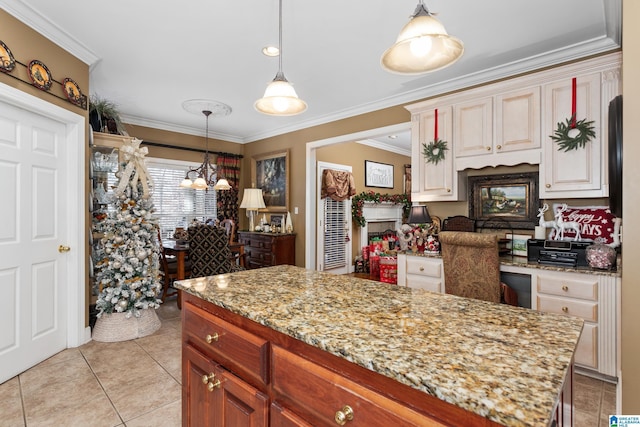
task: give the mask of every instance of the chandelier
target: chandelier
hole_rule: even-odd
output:
[[[208,148],[208,137],[209,117],[213,114],[212,109],[204,109],[200,112],[205,115],[206,119],[205,142],[205,154],[202,164],[195,168],[190,168],[187,172],[183,181],[180,183],[180,187],[201,190],[208,190],[211,186],[215,190],[229,190],[231,187],[228,181],[222,177],[216,181],[217,167],[211,164]],[[231,110],[229,106],[219,103],[212,104],[203,100],[192,100],[184,102],[183,106],[187,111],[194,112],[194,108],[199,108],[206,104],[205,107],[216,106],[216,111],[215,115],[228,115]],[[191,177],[195,177],[194,181]]]

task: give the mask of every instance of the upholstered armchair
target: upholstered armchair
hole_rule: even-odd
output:
[[[498,303],[502,302],[517,306],[517,294],[506,285],[500,282],[500,266],[497,235],[471,232],[441,231],[439,235],[442,253],[446,293],[464,297]]]
[[[244,268],[237,265],[229,247],[229,237],[224,228],[211,225],[200,224],[190,226],[188,230],[189,236],[189,257],[191,261],[191,277],[201,277],[229,273],[234,271],[243,270]]]

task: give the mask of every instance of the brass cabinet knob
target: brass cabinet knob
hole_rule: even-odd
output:
[[[422,265],[419,269],[420,272],[423,272],[424,271],[424,267]]]
[[[353,420],[354,413],[353,410],[350,406],[346,405],[342,407],[342,409],[336,412],[335,416],[335,420],[338,425],[345,425],[347,421],[349,421]]]
[[[72,249],[68,246],[63,245],[59,245],[58,250],[61,253],[65,253],[70,251]]]
[[[563,305],[562,310],[564,313],[568,313],[569,310],[568,307],[564,306]]]
[[[202,381],[204,384],[208,384],[210,380],[214,378],[215,376],[214,372],[209,374],[206,374],[202,376]]]
[[[502,148],[502,146],[501,145],[497,145],[496,149],[497,147],[497,150],[501,150]]]
[[[451,193],[451,189],[449,188],[447,188],[447,192],[450,193]]]
[[[566,292],[567,292],[569,288],[568,287],[567,285],[563,285],[561,289]]]
[[[206,335],[205,340],[206,342],[210,344],[215,341],[216,343],[219,339],[219,336],[217,332],[214,332],[213,335]]]
[[[491,151],[491,147],[489,146],[487,146],[486,149],[487,151]]]
[[[215,391],[213,390],[221,387],[221,382],[219,379],[215,379],[215,381],[214,382],[210,382],[207,384],[207,388],[209,392]]]
[[[545,187],[547,188],[551,188],[551,184],[546,184]]]

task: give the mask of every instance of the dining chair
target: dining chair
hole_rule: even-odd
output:
[[[174,281],[178,279],[178,274],[177,261],[176,257],[167,254],[162,243],[160,230],[158,228],[158,241],[160,249],[160,267],[163,278],[163,284],[162,291],[160,298],[164,303],[167,298],[178,294],[178,291],[172,285]],[[190,274],[190,262],[187,258],[185,262],[185,274],[187,278]]]
[[[224,228],[226,231],[227,235],[229,238],[229,243],[231,244],[235,242],[235,237],[236,225],[234,220],[228,218],[221,221],[220,222],[220,226]]]
[[[458,231],[475,232],[475,220],[471,218],[465,216],[459,215],[446,218],[442,221],[441,228],[442,231]]]
[[[234,272],[235,271],[244,270],[244,268],[237,264],[233,255],[229,247],[229,240],[225,228],[212,225],[200,224],[190,226],[188,230],[189,236],[189,257],[191,261],[191,277],[201,277]]]
[[[498,236],[493,234],[469,232],[441,231],[439,235],[443,263],[445,287],[445,293],[497,303],[504,303],[517,306],[518,304],[516,291],[500,281],[500,264],[498,244]]]

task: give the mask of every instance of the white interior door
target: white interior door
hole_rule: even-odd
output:
[[[337,274],[345,274],[351,272],[351,239],[352,231],[351,208],[351,200],[337,201],[327,198],[318,201],[318,211],[317,215],[318,221],[317,252],[318,256],[317,263],[318,270]],[[328,169],[352,172],[351,166],[322,162],[318,162],[318,185],[317,194],[321,195],[322,177],[322,171]]]
[[[77,180],[78,163],[69,162],[69,128],[65,123],[5,101],[0,93],[0,185],[2,197],[0,204],[0,307],[0,322],[2,329],[0,336],[0,383],[12,377],[67,347],[68,343],[77,345],[81,334],[70,336],[69,321],[79,322],[78,306],[70,307],[69,291],[78,292],[77,276],[69,274],[70,267],[77,267],[84,252],[76,238],[71,238],[70,228],[84,227],[84,221],[76,221],[78,202],[71,200],[77,196],[68,190],[69,173]],[[74,324],[74,330],[79,331],[84,325]],[[85,268],[78,268],[83,274]],[[84,301],[84,291],[80,295]]]

